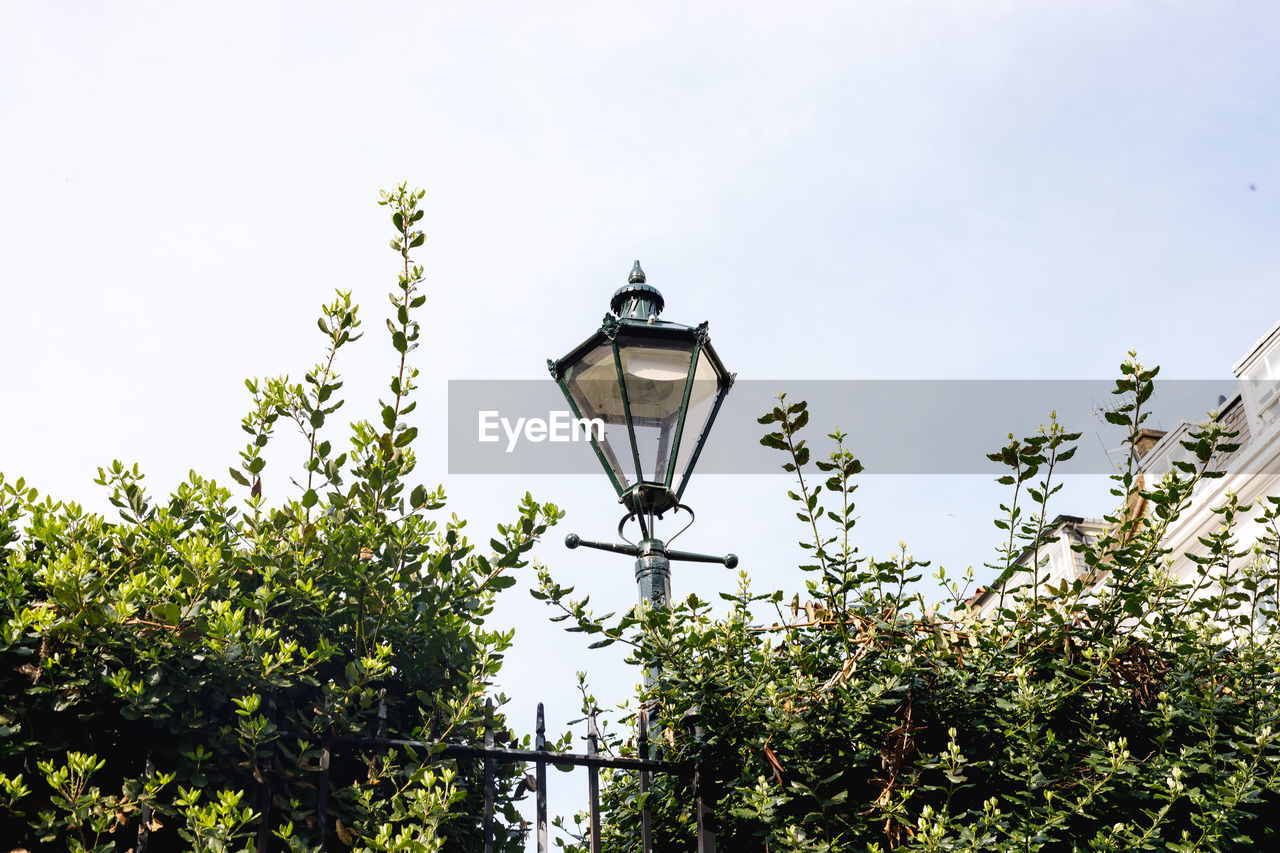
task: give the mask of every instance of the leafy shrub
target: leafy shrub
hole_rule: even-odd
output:
[[[500,526],[487,557],[466,539],[462,519],[439,519],[445,493],[411,485],[416,428],[408,425],[418,372],[408,360],[419,339],[423,273],[409,252],[422,244],[420,192],[402,186],[381,196],[397,232],[391,244],[402,261],[388,326],[397,364],[376,422],[355,421],[344,451],[326,438],[326,424],[342,405],[336,356],[360,336],[358,307],[341,291],[318,320],[328,351],[300,384],[283,377],[247,382],[254,406],[242,424],[250,439],[232,473],[243,499],[195,472],[165,501],[147,494],[139,468],[116,463],[99,473],[120,518],[111,522],[70,501],[44,499],[21,479],[0,481],[0,838],[9,846],[53,850],[247,850],[266,838],[274,849],[312,850],[326,832],[332,849],[421,851],[476,848],[477,768],[432,762],[430,751],[324,749],[322,737],[386,737],[472,741],[486,721],[509,738],[501,716],[485,708],[482,698],[513,635],[484,626],[497,592],[513,585],[533,543],[561,513],[526,496],[512,523]],[[299,428],[309,453],[292,490],[283,476],[267,482],[264,451],[282,422]],[[519,835],[510,796],[513,768],[504,765],[497,804],[510,826],[500,832],[499,849],[517,850]],[[330,776],[327,827],[316,825],[321,766]]]
[[[661,663],[661,678],[644,699],[666,730],[656,738],[665,758],[699,764],[716,816],[719,849],[737,851],[1270,849],[1280,831],[1280,745],[1276,742],[1280,557],[1275,536],[1280,498],[1267,498],[1256,510],[1271,533],[1250,553],[1239,547],[1232,530],[1252,509],[1231,498],[1218,509],[1222,529],[1203,539],[1199,578],[1182,583],[1169,574],[1165,532],[1187,507],[1215,452],[1233,449],[1221,425],[1211,422],[1185,443],[1196,459],[1147,489],[1133,463],[1115,476],[1113,494],[1124,501],[1100,542],[1078,545],[1091,576],[1052,589],[1034,582],[1003,598],[996,619],[978,620],[966,605],[969,583],[936,574],[947,602],[933,605],[918,590],[927,564],[902,551],[887,560],[861,556],[853,542],[855,476],[861,468],[837,431],[830,454],[814,462],[802,434],[810,416],[806,405],[783,400],[760,421],[771,429],[762,442],[784,453],[810,560],[805,593],[753,592],[745,572],[723,615],[693,595],[667,609],[597,618],[544,571],[538,595],[598,642],[627,642],[635,664]],[[1009,469],[1000,479],[1014,491],[997,524],[1006,538],[994,567],[1006,577],[1019,570],[1039,572],[1038,548],[1048,542],[1046,506],[1057,487],[1052,477],[1076,440],[1055,422],[991,455]],[[660,775],[650,795],[660,851],[695,849],[689,784]],[[605,849],[637,851],[639,796],[633,775],[610,776]],[[1115,390],[1128,401],[1112,414],[1136,443],[1155,373],[1130,360]],[[1140,516],[1130,510],[1141,495],[1154,509]],[[1026,548],[1037,555],[1025,569],[1014,562]],[[625,752],[635,747],[615,737],[611,748]]]

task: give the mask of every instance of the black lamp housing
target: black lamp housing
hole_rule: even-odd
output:
[[[721,405],[734,380],[710,345],[707,322],[694,328],[657,319],[665,304],[660,292],[646,283],[644,272],[636,260],[627,284],[615,293],[599,330],[560,360],[548,360],[548,367],[578,420],[596,420],[603,428],[588,429],[592,445],[627,511],[652,518],[677,507]]]

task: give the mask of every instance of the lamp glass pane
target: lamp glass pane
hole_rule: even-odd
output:
[[[672,484],[673,491],[679,492],[684,479],[688,474],[687,468],[710,416],[722,382],[706,352],[701,350],[695,372],[688,410],[674,462],[676,476]]]
[[[618,347],[641,467],[640,478],[648,482],[665,483],[674,439],[688,377],[694,342],[690,340],[657,340],[638,336],[618,335]]]
[[[566,366],[563,378],[564,385],[583,418],[601,420],[604,425],[603,439],[596,440],[596,430],[590,430],[593,440],[601,451],[621,489],[625,490],[635,479],[633,458],[619,386],[612,345],[606,342],[589,351],[577,361]]]

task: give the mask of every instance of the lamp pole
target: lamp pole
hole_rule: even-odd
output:
[[[599,330],[565,357],[547,362],[550,372],[559,385],[576,418],[598,420],[605,425],[604,431],[589,431],[591,444],[626,511],[617,530],[625,544],[590,541],[570,533],[565,540],[568,548],[587,547],[634,557],[639,601],[654,608],[668,606],[671,598],[670,562],[675,561],[720,563],[732,569],[738,562],[736,555],[714,556],[670,549],[668,544],[692,524],[695,515],[680,501],[716,416],[734,378],[723,366],[710,341],[707,323],[692,327],[658,319],[665,305],[663,297],[648,281],[637,260],[624,286],[615,292]],[[657,536],[654,525],[668,513],[687,512],[690,521],[665,542]],[[634,519],[642,535],[637,543],[625,538],[625,525]]]

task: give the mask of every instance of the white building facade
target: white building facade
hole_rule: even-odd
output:
[[[1170,550],[1169,570],[1180,582],[1195,583],[1201,567],[1189,555],[1202,556],[1209,550],[1200,540],[1221,528],[1221,517],[1212,510],[1222,506],[1233,492],[1239,503],[1253,506],[1238,522],[1234,534],[1240,550],[1246,552],[1238,562],[1254,559],[1253,546],[1268,533],[1258,519],[1261,499],[1280,494],[1280,321],[1265,334],[1233,368],[1238,383],[1235,394],[1220,401],[1219,410],[1210,416],[1238,435],[1231,442],[1240,446],[1233,453],[1221,453],[1210,462],[1213,469],[1225,472],[1222,477],[1200,481],[1187,508],[1167,531],[1163,542]],[[1058,541],[1039,546],[1040,583],[1051,586],[1081,578],[1090,584],[1104,579],[1090,576],[1081,555],[1071,550],[1073,543],[1092,543],[1108,529],[1104,520],[1059,515],[1048,528]],[[1197,427],[1186,419],[1166,433],[1146,430],[1146,442],[1138,442],[1139,469],[1145,482],[1154,484],[1173,469],[1175,461],[1194,461],[1194,455],[1181,445]],[[1007,606],[1012,596],[1032,583],[1037,554],[1028,548],[1016,559],[1018,569],[1003,582],[981,591],[968,603],[978,616],[988,618],[998,609],[1002,593]],[[1145,504],[1130,510],[1145,513]]]

